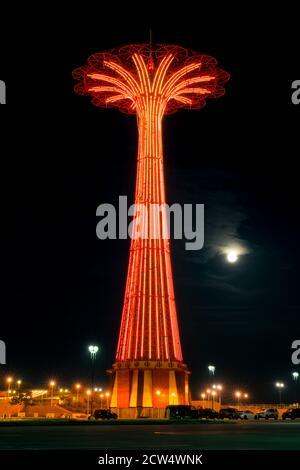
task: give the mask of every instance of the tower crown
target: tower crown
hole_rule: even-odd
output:
[[[229,79],[229,74],[218,67],[217,62],[213,57],[183,48],[179,46],[139,44],[126,46],[106,52],[97,53],[89,57],[87,64],[77,69],[73,73],[74,78],[79,81],[75,88],[77,93],[91,96],[93,104],[102,107],[114,106],[127,113],[143,113],[151,104],[147,100],[151,98],[155,101],[157,112],[161,115],[173,113],[180,108],[200,108],[204,106],[207,98],[216,98],[222,96],[225,91],[221,85]]]

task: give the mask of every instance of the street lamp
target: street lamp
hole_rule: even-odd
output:
[[[12,377],[8,377],[6,380],[8,384],[8,400],[9,398],[10,392],[10,388],[12,381]]]
[[[22,383],[22,381],[21,380],[17,380],[18,392],[19,394],[20,392],[20,387]]]
[[[86,395],[87,393],[87,415],[89,415],[89,404],[91,392],[91,390],[87,390]]]
[[[206,392],[208,396],[208,399],[211,394],[212,409],[213,407],[213,401],[212,390],[211,389],[207,389]]]
[[[104,396],[103,394],[100,394],[100,407],[102,410],[102,400]]]
[[[206,394],[205,393],[201,393],[201,396],[202,400],[205,400]]]
[[[292,373],[293,379],[295,383],[295,403],[297,403],[297,384],[299,376],[299,373],[295,371],[295,372]]]
[[[54,382],[53,380],[49,382],[50,388],[51,386],[51,406],[52,408],[53,400],[53,392],[55,384],[55,380]]]
[[[215,369],[216,369],[214,365],[208,365],[208,368],[210,375],[214,375],[215,371]]]
[[[78,405],[79,402],[79,390],[81,387],[81,386],[78,382],[75,387],[76,389],[76,401]]]
[[[222,385],[218,384],[219,385],[213,385],[212,388],[218,391],[218,399],[220,406],[221,404],[221,392],[223,388]]]
[[[90,345],[88,348],[88,349],[90,353],[91,361],[92,365],[92,369],[91,374],[92,374],[91,381],[92,394],[91,395],[91,415],[93,412],[93,400],[94,382],[95,363],[97,353],[99,350],[98,346],[94,345]]]
[[[276,382],[276,386],[278,390],[279,394],[279,406],[281,407],[282,400],[281,399],[282,390],[284,387],[285,386],[284,383],[280,382]]]
[[[212,410],[214,410],[214,397],[215,397],[217,393],[214,389],[211,393],[212,399]]]
[[[108,403],[109,405],[109,399],[110,393],[108,392],[105,393],[106,399],[106,408],[108,409],[109,408]]]
[[[237,391],[235,394],[237,398],[238,402],[238,403],[237,407],[239,411],[239,406],[241,394],[241,392]]]

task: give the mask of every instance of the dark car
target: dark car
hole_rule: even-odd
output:
[[[118,418],[118,415],[110,410],[108,409],[98,409],[96,410],[95,410],[93,415],[96,421],[101,419],[104,420],[114,420]]]
[[[200,408],[196,411],[198,411],[198,418],[203,419],[216,419],[219,417],[219,413],[216,411],[209,408]]]
[[[300,408],[293,408],[289,409],[281,415],[283,420],[288,419],[294,420],[298,418],[299,420],[300,418]]]
[[[220,410],[219,414],[219,418],[222,419],[239,419],[240,417],[240,415],[237,409],[229,407],[230,408],[224,408]]]
[[[198,410],[194,407],[190,405],[168,405],[165,410],[165,415],[167,418],[174,419],[197,419],[198,417]]]

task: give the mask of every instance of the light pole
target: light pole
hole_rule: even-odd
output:
[[[110,393],[108,392],[105,393],[106,399],[106,408],[109,409],[109,399]]]
[[[205,393],[201,393],[202,402],[203,401],[204,401],[206,397],[206,394]]]
[[[156,394],[158,398],[158,418],[160,418],[160,400],[161,392],[162,391],[158,390],[157,389]]]
[[[223,389],[222,385],[218,384],[220,385],[217,385],[217,388],[219,392],[219,404],[221,408],[221,399],[222,389]]]
[[[293,378],[295,385],[295,403],[298,403],[297,398],[297,393],[298,389],[297,388],[297,384],[299,376],[299,373],[295,371],[295,372],[292,373]]]
[[[217,393],[214,389],[211,393],[212,397],[212,410],[214,410],[214,397],[215,397]]]
[[[78,382],[75,387],[76,387],[76,402],[78,406],[79,400],[79,391],[81,387],[81,386]]]
[[[237,404],[238,402],[237,407],[239,411],[239,406],[240,402],[241,392],[237,391],[235,394],[237,398]]]
[[[52,408],[53,400],[53,392],[55,384],[55,381],[51,380],[49,384],[51,388],[51,406]]]
[[[213,385],[212,387],[213,389],[218,391],[218,400],[221,407],[221,392],[223,387],[221,387],[223,386],[219,384],[217,385]]]
[[[280,382],[276,382],[276,386],[278,390],[279,394],[279,405],[281,408],[282,400],[282,390],[284,387],[285,386],[284,383]]]
[[[17,380],[18,394],[20,394],[20,387],[22,383],[23,382],[19,379],[20,380]]]
[[[208,398],[209,398],[211,394],[211,399],[212,407],[213,409],[213,401],[212,390],[211,389],[207,389],[206,392],[208,396]]]
[[[212,375],[216,374],[215,373],[215,369],[216,369],[214,365],[208,365],[209,374]]]
[[[102,410],[103,402],[102,401],[104,396],[101,392],[100,397],[100,407]]]
[[[12,377],[8,377],[6,380],[8,385],[7,396],[8,394],[8,401],[9,399],[10,393],[10,389],[12,381]]]
[[[87,415],[89,415],[89,407],[90,409],[89,405],[91,393],[91,390],[87,390],[86,395],[87,393]]]
[[[94,382],[95,363],[97,353],[99,350],[98,346],[94,345],[90,345],[88,348],[88,349],[90,353],[92,367],[91,374],[91,391],[92,389],[91,396],[91,415],[93,412],[93,400]]]

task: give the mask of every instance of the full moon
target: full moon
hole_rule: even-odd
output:
[[[238,260],[238,256],[237,252],[233,251],[229,251],[227,254],[227,261],[230,263],[234,263]]]

